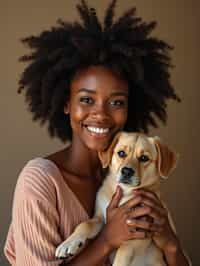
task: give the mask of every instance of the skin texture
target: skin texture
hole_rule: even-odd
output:
[[[65,114],[70,116],[70,120],[73,133],[71,145],[65,149],[49,156],[47,158],[53,160],[59,167],[67,183],[85,208],[91,218],[93,214],[96,192],[100,186],[103,178],[101,164],[98,157],[97,152],[106,149],[117,132],[122,130],[127,118],[127,108],[128,90],[127,83],[118,76],[109,70],[101,66],[92,66],[81,71],[76,75],[71,83],[70,94],[69,100],[66,104],[64,110]],[[102,231],[95,240],[91,241],[85,249],[75,258],[70,263],[70,265],[101,265],[112,251],[123,243],[123,241],[130,239],[141,239],[149,236],[154,233],[164,235],[167,240],[165,246],[162,250],[168,265],[179,265],[183,266],[188,264],[181,250],[179,242],[169,225],[165,210],[156,196],[151,192],[142,190],[138,191],[138,197],[128,201],[123,206],[117,207],[122,195],[122,191],[118,188],[111,201],[107,211],[107,222]],[[90,126],[104,128],[109,128],[109,132],[101,137],[91,133],[87,130],[86,126]],[[135,218],[139,218],[142,216],[151,217],[155,219],[156,223],[152,224],[152,219],[148,218],[145,221],[140,219],[136,222]],[[130,228],[134,230],[137,226],[141,230],[134,232],[130,232]],[[129,212],[130,206],[138,209]],[[132,219],[132,223],[127,224],[127,218]]]

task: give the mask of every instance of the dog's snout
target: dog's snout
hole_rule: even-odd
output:
[[[123,177],[124,177],[128,178],[134,175],[135,171],[131,168],[127,167],[123,167],[121,171]]]

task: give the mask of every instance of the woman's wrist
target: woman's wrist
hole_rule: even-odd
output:
[[[178,239],[175,240],[170,242],[166,244],[164,248],[163,249],[164,254],[172,254],[172,255],[177,253],[179,249],[180,251],[181,249],[180,244],[178,240]]]
[[[104,226],[104,229],[100,232],[99,237],[99,241],[102,241],[103,243],[103,245],[107,253],[109,254],[115,249],[110,241],[109,236],[108,236],[106,228]]]
[[[178,242],[174,243],[176,242],[172,243],[165,248],[163,252],[164,252],[165,259],[167,263],[167,265],[172,266],[189,266],[188,260],[186,258],[179,243]]]

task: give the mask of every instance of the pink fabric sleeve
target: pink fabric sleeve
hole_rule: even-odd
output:
[[[15,238],[16,260],[16,266],[31,266],[35,265],[40,266],[55,266],[59,265],[63,261],[55,259],[55,250],[58,244],[62,242],[60,236],[58,232],[57,223],[57,216],[55,210],[46,202],[42,202],[38,200],[30,198],[22,201],[19,205],[15,211],[15,221],[13,225],[14,234]]]
[[[63,241],[59,233],[59,218],[58,211],[56,208],[56,202],[53,184],[52,182],[46,174],[33,168],[29,168],[28,170],[22,173],[17,185],[16,188],[14,199],[12,218],[12,227],[14,239],[15,253],[15,262],[11,265],[22,266],[56,266],[61,264],[62,260],[57,260],[55,257],[55,248]]]

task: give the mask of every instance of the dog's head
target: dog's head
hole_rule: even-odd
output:
[[[108,149],[104,151],[99,152],[99,157],[101,161],[104,168],[109,167],[112,176],[116,178],[116,182],[122,185],[134,188],[138,188],[150,186],[159,180],[160,177],[166,178],[175,167],[177,160],[177,155],[174,151],[170,150],[168,146],[164,145],[158,137],[147,137],[146,135],[139,133],[133,133],[121,132],[116,135]]]

